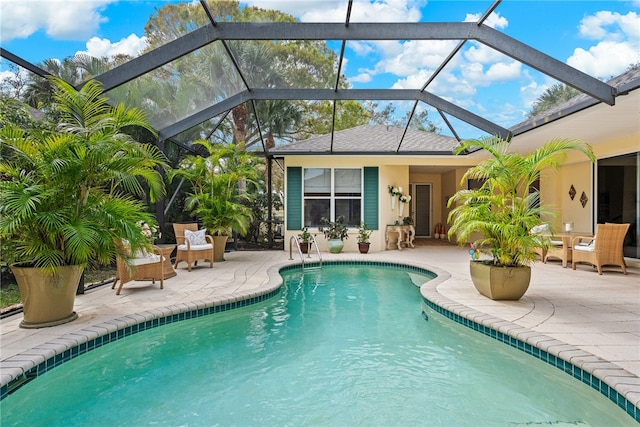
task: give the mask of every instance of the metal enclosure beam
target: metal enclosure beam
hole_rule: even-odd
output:
[[[96,78],[108,90],[187,54],[216,40],[466,40],[473,39],[489,46],[511,57],[608,104],[613,106],[615,93],[614,88],[492,28],[472,22],[463,23],[351,23],[347,26],[339,23],[305,23],[221,22],[215,26],[209,24],[103,74]]]
[[[380,100],[418,100],[426,103],[490,134],[499,136],[504,139],[510,139],[511,135],[508,130],[437,96],[425,91],[402,89],[348,89],[344,90],[324,89],[254,89],[250,91],[244,91],[163,129],[159,133],[160,137],[168,138],[199,124],[240,104],[249,100],[265,100],[272,99],[295,100],[369,100],[373,99]]]

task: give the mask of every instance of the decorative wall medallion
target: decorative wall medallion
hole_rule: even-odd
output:
[[[583,208],[585,207],[588,201],[588,198],[584,191],[582,194],[580,200],[581,203]]]
[[[573,185],[571,185],[569,192],[569,193],[571,200],[573,200],[576,194],[576,191]]]

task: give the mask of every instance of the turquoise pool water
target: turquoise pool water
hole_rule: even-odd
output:
[[[1,424],[39,426],[200,425],[277,426],[284,425],[379,426],[405,425],[457,426],[582,425],[601,426],[630,425],[634,421],[609,400],[573,378],[532,357],[439,316],[422,317],[420,292],[414,284],[430,278],[403,268],[349,265],[325,265],[321,270],[284,272],[285,284],[281,294],[273,300],[240,309],[163,326],[127,337],[69,361],[24,386],[0,402]]]

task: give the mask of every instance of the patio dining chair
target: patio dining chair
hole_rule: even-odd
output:
[[[116,259],[116,276],[112,285],[113,290],[119,280],[120,283],[115,295],[120,295],[123,285],[131,281],[146,280],[151,280],[153,285],[157,279],[160,283],[160,289],[163,289],[164,276],[163,271],[163,258],[154,246],[154,253],[140,252],[132,255],[127,242],[119,241],[115,241],[124,254],[129,254],[129,258],[125,259],[119,256]]]
[[[605,223],[607,224],[597,224],[595,235],[591,237],[585,236],[577,236],[573,238],[572,243],[573,250],[572,259],[572,269],[575,270],[577,263],[588,263],[593,265],[597,268],[598,274],[602,275],[602,267],[606,265],[618,266],[622,268],[624,274],[627,274],[623,251],[623,242],[630,225],[629,223],[621,224]]]
[[[184,224],[180,224],[174,223],[173,225],[177,246],[177,251],[174,268],[177,268],[179,262],[183,261],[187,263],[188,271],[191,271],[192,265],[197,265],[197,260],[202,260],[209,261],[211,269],[213,267],[214,257],[214,245],[212,236],[206,234],[206,230],[198,230],[198,224],[194,223]]]
[[[543,259],[543,263],[546,264],[549,258],[556,258],[562,260],[562,267],[567,267],[568,262],[572,260],[572,254],[570,237],[566,235],[550,237],[550,245],[545,251]]]

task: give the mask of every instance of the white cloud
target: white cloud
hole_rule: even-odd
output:
[[[131,35],[114,43],[107,39],[103,39],[96,37],[92,37],[86,44],[87,50],[83,52],[97,58],[114,56],[118,54],[125,54],[136,58],[147,46],[146,37],[139,37],[132,33]]]
[[[506,28],[508,25],[508,20],[498,14],[500,13],[492,12],[489,16],[484,22],[484,24],[492,28]],[[480,14],[467,14],[463,22],[478,22],[478,21],[482,15]]]
[[[393,43],[398,53],[392,54],[385,54],[386,59],[379,61],[376,67],[377,71],[391,73],[400,76],[409,76],[414,74],[425,68],[434,69],[438,67],[455,47],[458,42],[447,40],[436,40],[434,41],[408,41],[404,43]]]
[[[619,43],[604,41],[592,47],[587,50],[580,48],[575,49],[573,54],[567,61],[568,65],[578,69],[590,75],[600,78],[608,79],[624,72],[628,67],[631,64],[640,62],[640,51],[628,43]]]
[[[624,15],[608,11],[600,11],[595,14],[583,18],[579,27],[580,36],[600,41],[587,49],[581,48],[576,48],[573,53],[567,60],[568,64],[584,72],[597,77],[606,79],[624,72],[630,64],[640,62],[640,16],[634,12],[629,12]]]
[[[487,64],[493,62],[504,61],[508,60],[508,57],[500,52],[488,46],[478,43],[472,43],[472,46],[467,49],[464,53],[464,58],[471,62],[478,62],[483,64]]]
[[[420,8],[426,4],[426,0],[388,0],[371,2],[367,0],[355,0],[353,4],[349,22],[418,22],[421,16]],[[296,17],[303,22],[345,22],[347,14],[347,1],[315,1],[310,5],[308,1],[302,0],[297,1],[285,0],[247,0],[246,4],[264,9],[274,9],[282,11]]]
[[[500,62],[492,64],[485,69],[482,63],[477,62],[462,64],[460,68],[463,78],[468,81],[468,83],[474,86],[487,86],[493,83],[514,80],[520,77],[521,71],[521,63],[514,61],[509,61],[507,62]]]
[[[47,35],[55,39],[74,40],[85,40],[96,33],[100,24],[107,21],[101,14],[106,5],[115,0],[94,0],[90,1],[74,0],[60,1],[52,0],[46,1],[24,0],[21,1],[4,1],[0,3],[0,13],[3,17],[1,37],[4,42],[16,38],[25,38],[40,30],[44,30]]]
[[[627,39],[636,40],[640,40],[640,17],[634,12],[630,12],[625,15],[608,11],[600,11],[593,15],[583,18],[579,26],[580,35],[588,39],[601,40],[614,40],[618,41]]]
[[[372,81],[372,77],[371,74],[364,72],[366,73],[361,73],[353,77],[348,78],[351,82],[360,83],[368,83]]]

